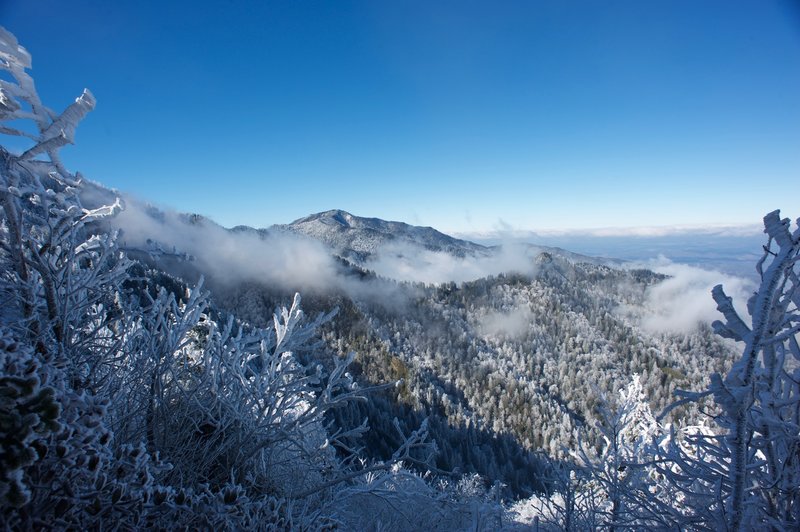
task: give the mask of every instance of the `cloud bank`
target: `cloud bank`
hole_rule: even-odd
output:
[[[594,237],[598,238],[611,237],[646,237],[691,236],[744,237],[763,234],[763,226],[758,224],[711,224],[654,226],[618,227],[547,229],[528,230],[515,228],[503,220],[499,220],[496,229],[490,231],[458,232],[453,233],[455,237],[476,241],[494,241],[500,239],[523,240],[535,241],[542,238],[559,237],[572,237],[581,238]]]
[[[636,264],[635,267],[646,268],[669,276],[668,279],[647,288],[644,303],[644,312],[640,317],[641,326],[649,332],[656,333],[672,331],[689,332],[696,329],[698,322],[710,323],[721,317],[711,296],[711,289],[718,284],[722,284],[727,294],[733,298],[735,307],[743,318],[747,317],[746,302],[755,289],[755,283],[750,280],[716,271],[703,269],[683,264],[674,263],[663,257],[651,261]]]
[[[122,231],[121,241],[125,247],[148,250],[155,241],[161,249],[193,256],[191,266],[217,284],[224,285],[252,281],[294,290],[342,290],[354,298],[364,300],[373,299],[397,306],[402,303],[401,299],[412,293],[406,290],[404,295],[389,283],[366,281],[350,275],[323,244],[311,238],[282,232],[261,232],[248,228],[241,230],[229,230],[203,217],[158,208],[126,196],[124,210],[110,222]],[[363,266],[386,278],[402,281],[429,283],[462,282],[506,272],[533,273],[534,265],[531,252],[524,246],[504,246],[489,256],[458,257],[442,252],[434,252],[413,244],[397,245],[383,247]]]
[[[502,273],[511,273],[534,274],[535,268],[532,252],[527,246],[511,245],[502,246],[490,255],[459,257],[443,252],[432,251],[415,245],[394,243],[381,247],[374,256],[365,263],[365,267],[384,277],[405,281],[438,284],[446,282],[464,282]]]
[[[159,210],[134,200],[126,199],[126,208],[112,222],[123,230],[122,241],[126,246],[148,249],[148,240],[156,241],[162,248],[192,255],[199,269],[217,282],[224,283],[244,281],[258,281],[296,288],[322,288],[339,285],[338,267],[322,244],[310,239],[281,234],[260,234],[254,231],[230,231],[202,217],[195,217],[166,210]]]
[[[148,240],[156,240],[163,248],[193,255],[197,269],[220,284],[254,281],[295,290],[342,290],[357,299],[376,298],[397,304],[402,295],[388,283],[365,282],[344,274],[344,270],[324,245],[313,239],[281,233],[260,233],[254,230],[230,231],[204,218],[158,209],[128,198],[125,209],[112,222],[123,230],[122,242],[127,246],[146,249]],[[654,260],[629,264],[669,275],[668,279],[648,288],[645,293],[643,307],[621,308],[620,312],[638,321],[645,330],[655,333],[670,331],[690,332],[701,322],[709,323],[720,316],[710,295],[711,287],[722,283],[742,315],[746,317],[745,302],[756,286],[752,281],[723,273],[672,262],[664,257]],[[458,257],[444,252],[436,252],[410,244],[392,244],[382,248],[363,265],[383,277],[404,281],[438,284],[448,282],[464,282],[502,273],[535,274],[534,248],[522,245],[506,245],[485,256]],[[531,318],[529,309],[522,307],[503,312],[490,312],[479,322],[478,329],[483,336],[516,337],[524,332]]]

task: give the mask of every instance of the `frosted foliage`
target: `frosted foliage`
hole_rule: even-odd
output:
[[[800,347],[797,342],[800,329],[800,229],[775,211],[763,218],[768,241],[757,267],[762,282],[747,304],[749,319],[743,318],[721,286],[713,288],[713,297],[723,318],[712,325],[717,333],[742,344],[742,354],[725,377],[718,374],[712,375],[710,388],[703,394],[683,393],[688,401],[711,396],[718,410],[711,432],[701,429],[687,436],[681,445],[672,445],[670,458],[676,465],[663,471],[676,487],[685,492],[686,512],[694,521],[718,528],[741,530],[766,527],[782,530],[797,529],[800,523],[800,431]]]
[[[142,250],[122,245],[114,224],[126,203],[65,170],[58,151],[74,141],[78,124],[95,105],[89,90],[59,114],[41,104],[29,72],[31,58],[10,33],[0,28],[0,136],[22,149],[0,149],[0,528],[14,530],[62,529],[363,530],[490,530],[538,527],[543,530],[648,529],[691,530],[800,529],[800,344],[800,230],[774,212],[763,219],[768,240],[757,269],[762,281],[743,311],[719,285],[712,292],[722,319],[712,325],[722,342],[707,327],[680,334],[638,328],[614,309],[645,308],[648,297],[672,294],[664,277],[644,270],[615,270],[597,263],[579,264],[547,252],[519,261],[524,274],[412,288],[413,297],[400,310],[343,299],[353,335],[336,335],[332,312],[306,317],[299,294],[275,311],[256,305],[225,310],[203,290],[202,277],[194,287],[139,258],[161,253],[180,263],[186,250]],[[354,217],[335,211],[293,223],[345,245],[345,226],[358,225],[374,238],[358,242],[362,264],[396,233],[426,242],[425,253],[407,258],[429,263],[446,251],[453,264],[433,263],[433,270],[457,271],[468,256],[481,260],[485,250],[426,229]],[[348,369],[355,356],[346,346],[361,347],[358,370],[389,384],[369,400]],[[514,503],[502,485],[465,471],[505,474],[528,499]],[[371,441],[386,452],[379,459],[358,445],[369,436],[364,411],[383,428]],[[704,392],[678,391],[678,400],[656,419],[650,406],[663,407],[677,382]],[[441,448],[428,439],[433,430],[446,437]],[[734,342],[742,353],[727,371]],[[279,271],[271,280],[290,279],[292,274]],[[231,310],[252,313],[241,322]],[[518,269],[492,264],[492,272]],[[248,288],[248,301],[257,301],[255,288]],[[433,464],[448,464],[453,472],[437,470]],[[550,455],[532,457],[535,448]]]
[[[318,363],[301,363],[320,348],[316,330],[333,316],[333,312],[307,320],[296,295],[289,308],[278,309],[266,328],[249,327],[214,308],[200,282],[194,289],[176,279],[132,261],[104,222],[125,207],[118,198],[98,204],[96,190],[62,167],[57,150],[73,141],[77,124],[95,104],[88,90],[59,115],[41,104],[29,73],[30,57],[11,34],[0,28],[0,66],[8,75],[0,83],[0,135],[24,137],[31,146],[16,154],[0,146],[0,272],[0,442],[0,527],[7,529],[106,529],[184,528],[223,530],[258,529],[316,529],[336,524],[326,507],[338,485],[355,485],[361,475],[387,470],[420,454],[415,451],[428,447],[425,429],[401,436],[401,445],[391,460],[367,464],[340,459],[335,450],[366,430],[365,425],[349,431],[329,429],[326,412],[362,396],[346,369],[353,356],[336,358],[327,369]]]
[[[620,391],[620,401],[621,407],[617,415],[619,419],[618,423],[622,428],[617,436],[622,447],[633,456],[637,455],[640,448],[659,436],[664,431],[657,422],[650,409],[638,374],[631,380],[626,389]]]
[[[706,392],[678,392],[680,399],[670,407],[674,409],[698,401],[710,416],[699,423],[679,428],[661,427],[644,402],[645,396],[637,378],[621,394],[618,408],[601,407],[603,445],[599,454],[584,446],[574,454],[577,469],[553,469],[547,478],[556,493],[549,496],[535,496],[512,507],[510,519],[528,526],[538,523],[543,529],[631,528],[709,530],[796,530],[800,521],[800,460],[796,451],[800,446],[800,384],[800,346],[800,277],[800,230],[776,211],[765,216],[764,225],[768,240],[762,260],[756,266],[762,282],[747,304],[748,319],[743,318],[720,285],[711,291],[723,319],[713,324],[714,330],[723,337],[738,341],[743,353],[725,377],[713,373]]]

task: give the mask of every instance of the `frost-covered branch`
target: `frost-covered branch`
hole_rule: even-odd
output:
[[[673,444],[668,455],[675,465],[662,470],[685,494],[692,510],[707,523],[733,530],[753,529],[765,524],[778,529],[794,529],[800,524],[800,436],[800,375],[797,364],[800,358],[797,339],[798,329],[800,230],[775,211],[763,217],[768,242],[756,267],[761,279],[760,286],[747,303],[751,326],[747,325],[734,308],[731,300],[719,285],[713,289],[713,296],[725,320],[714,322],[714,328],[720,335],[744,343],[742,355],[724,378],[717,374],[711,376],[710,392],[719,411],[715,418],[719,432],[702,430],[686,435],[683,444]]]

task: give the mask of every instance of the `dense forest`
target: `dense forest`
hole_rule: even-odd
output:
[[[527,274],[500,274],[462,283],[403,283],[380,277],[341,256],[337,267],[364,290],[316,287],[297,296],[291,283],[224,279],[177,249],[169,250],[155,241],[131,247],[115,221],[126,208],[126,198],[65,169],[58,150],[74,142],[75,128],[96,103],[88,90],[60,114],[42,104],[29,74],[30,56],[9,32],[0,28],[0,135],[29,143],[25,149],[0,148],[0,498],[2,527],[8,529],[290,529],[397,530],[596,529],[793,530],[800,524],[800,265],[800,230],[776,211],[764,217],[766,243],[757,270],[761,282],[742,317],[720,285],[712,292],[721,320],[682,332],[648,330],[637,317],[646,311],[648,290],[666,279],[650,271],[616,268],[544,251]]]
[[[578,263],[543,254],[535,276],[503,275],[465,283],[428,286],[374,279],[404,305],[390,305],[372,300],[352,301],[346,294],[306,297],[309,307],[339,308],[338,316],[321,330],[328,351],[340,356],[355,352],[354,375],[367,386],[402,380],[401,386],[373,394],[366,405],[351,405],[371,421],[366,452],[381,452],[375,457],[388,458],[391,446],[380,444],[388,440],[396,444],[390,421],[396,417],[412,428],[426,416],[439,450],[436,464],[441,470],[479,473],[490,485],[499,480],[516,496],[531,495],[541,474],[542,460],[566,458],[580,439],[595,448],[601,445],[601,434],[593,422],[598,405],[626,387],[632,375],[638,375],[652,408],[659,412],[672,402],[676,388],[700,389],[709,374],[730,368],[732,348],[705,326],[687,333],[647,334],[617,310],[622,306],[643,310],[645,289],[662,277],[649,271],[612,269],[606,266]],[[267,287],[250,283],[236,288],[217,288],[217,302],[247,322],[264,327],[271,310],[287,298]],[[685,424],[699,420],[695,404],[672,412],[671,417]],[[337,410],[337,415],[361,422],[349,409]]]

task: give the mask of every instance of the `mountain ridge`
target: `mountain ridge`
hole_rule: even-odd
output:
[[[458,239],[430,227],[415,226],[399,221],[390,221],[374,217],[361,217],[340,209],[332,209],[302,217],[288,224],[275,224],[267,230],[306,236],[321,241],[343,257],[362,263],[380,249],[388,245],[415,245],[434,252],[445,252],[458,257],[477,256],[488,256],[491,252],[491,248],[465,240]]]

